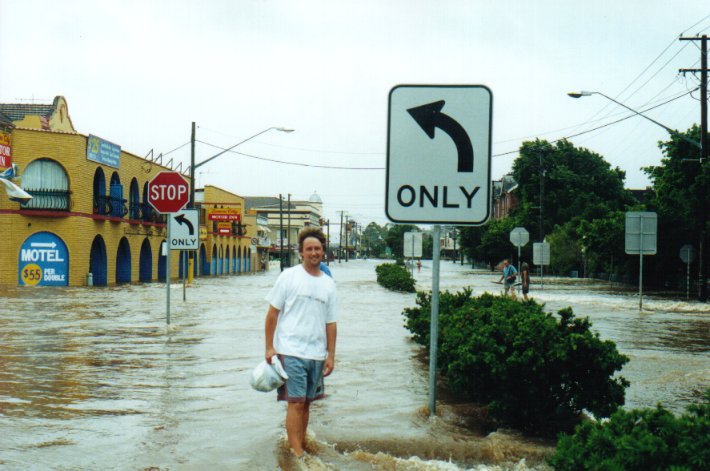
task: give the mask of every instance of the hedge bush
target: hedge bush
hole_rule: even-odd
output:
[[[376,267],[377,281],[379,284],[388,289],[395,291],[408,292],[412,293],[415,292],[415,281],[408,269],[403,266],[394,263],[380,264]]]
[[[557,429],[567,429],[578,422],[582,410],[586,409],[598,417],[607,417],[624,403],[625,389],[629,384],[624,377],[613,377],[629,359],[619,354],[614,343],[602,340],[590,330],[591,324],[587,318],[577,319],[570,308],[560,310],[556,316],[543,311],[543,306],[533,301],[519,302],[507,297],[485,294],[479,297],[471,297],[471,291],[467,289],[459,293],[441,292],[440,297],[438,365],[452,392],[461,398],[487,405],[491,414],[501,421],[528,431],[544,433]],[[417,307],[405,309],[406,326],[412,333],[415,341],[429,349],[430,293],[417,292]]]
[[[628,471],[677,470],[697,471],[710,469],[710,388],[703,404],[689,406],[686,413],[678,418],[659,404],[655,409],[632,410],[628,411],[620,410],[613,414],[610,420],[603,423],[588,421],[579,425],[573,435],[565,435],[560,438],[555,454],[549,459],[549,463],[558,471],[587,470],[621,470]]]

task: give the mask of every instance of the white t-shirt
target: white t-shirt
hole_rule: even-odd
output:
[[[271,305],[280,311],[274,338],[274,347],[278,353],[307,359],[324,360],[327,354],[326,324],[336,322],[336,291],[333,279],[321,272],[320,276],[310,275],[301,264],[282,271],[266,299]]]

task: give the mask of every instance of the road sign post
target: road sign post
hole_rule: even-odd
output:
[[[440,255],[440,224],[463,226],[476,226],[484,224],[490,215],[492,93],[487,87],[479,85],[399,85],[391,90],[389,96],[388,141],[385,213],[392,222],[433,224],[432,288],[430,333],[429,412],[433,417],[436,409],[436,378],[438,330]]]
[[[518,261],[517,268],[520,272],[520,255],[521,247],[525,245],[529,242],[529,232],[525,228],[521,227],[515,227],[510,233],[510,240],[512,244],[518,248]]]
[[[550,244],[546,242],[539,242],[533,244],[533,263],[540,267],[541,283],[541,289],[544,289],[544,266],[549,265],[550,263]]]
[[[148,202],[160,213],[174,213],[181,210],[188,203],[190,192],[189,185],[179,172],[161,171],[152,178],[148,184]],[[170,286],[171,276],[170,272],[171,232],[170,220],[167,225],[166,243],[168,244],[166,255],[166,322],[170,326]]]
[[[403,257],[409,257],[411,264],[410,269],[413,276],[414,270],[413,258],[422,258],[422,246],[423,244],[421,232],[412,231],[404,233],[403,248]]]
[[[625,219],[625,250],[627,254],[639,254],[639,310],[642,310],[643,293],[642,289],[643,281],[643,254],[655,255],[657,250],[656,244],[657,234],[657,214],[654,212],[626,212]]]
[[[683,262],[687,264],[686,281],[686,287],[687,289],[686,298],[689,299],[690,283],[690,264],[694,260],[695,254],[695,250],[693,246],[689,244],[685,244],[680,250],[680,257]]]

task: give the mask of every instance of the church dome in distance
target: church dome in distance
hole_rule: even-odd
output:
[[[314,193],[310,196],[309,201],[309,202],[314,203],[321,203],[322,205],[322,200],[320,196],[314,191]]]

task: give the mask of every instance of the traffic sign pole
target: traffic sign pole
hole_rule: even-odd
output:
[[[167,326],[170,326],[171,321],[170,310],[170,256],[171,250],[169,246],[171,234],[170,229],[170,222],[169,220],[167,225],[166,258],[166,318]],[[168,216],[172,219],[172,214]]]
[[[439,304],[439,286],[440,264],[440,225],[433,225],[433,235],[432,286],[431,309],[430,342],[429,388],[429,410],[431,416],[435,415],[436,407],[436,375],[438,347],[438,326]]]

